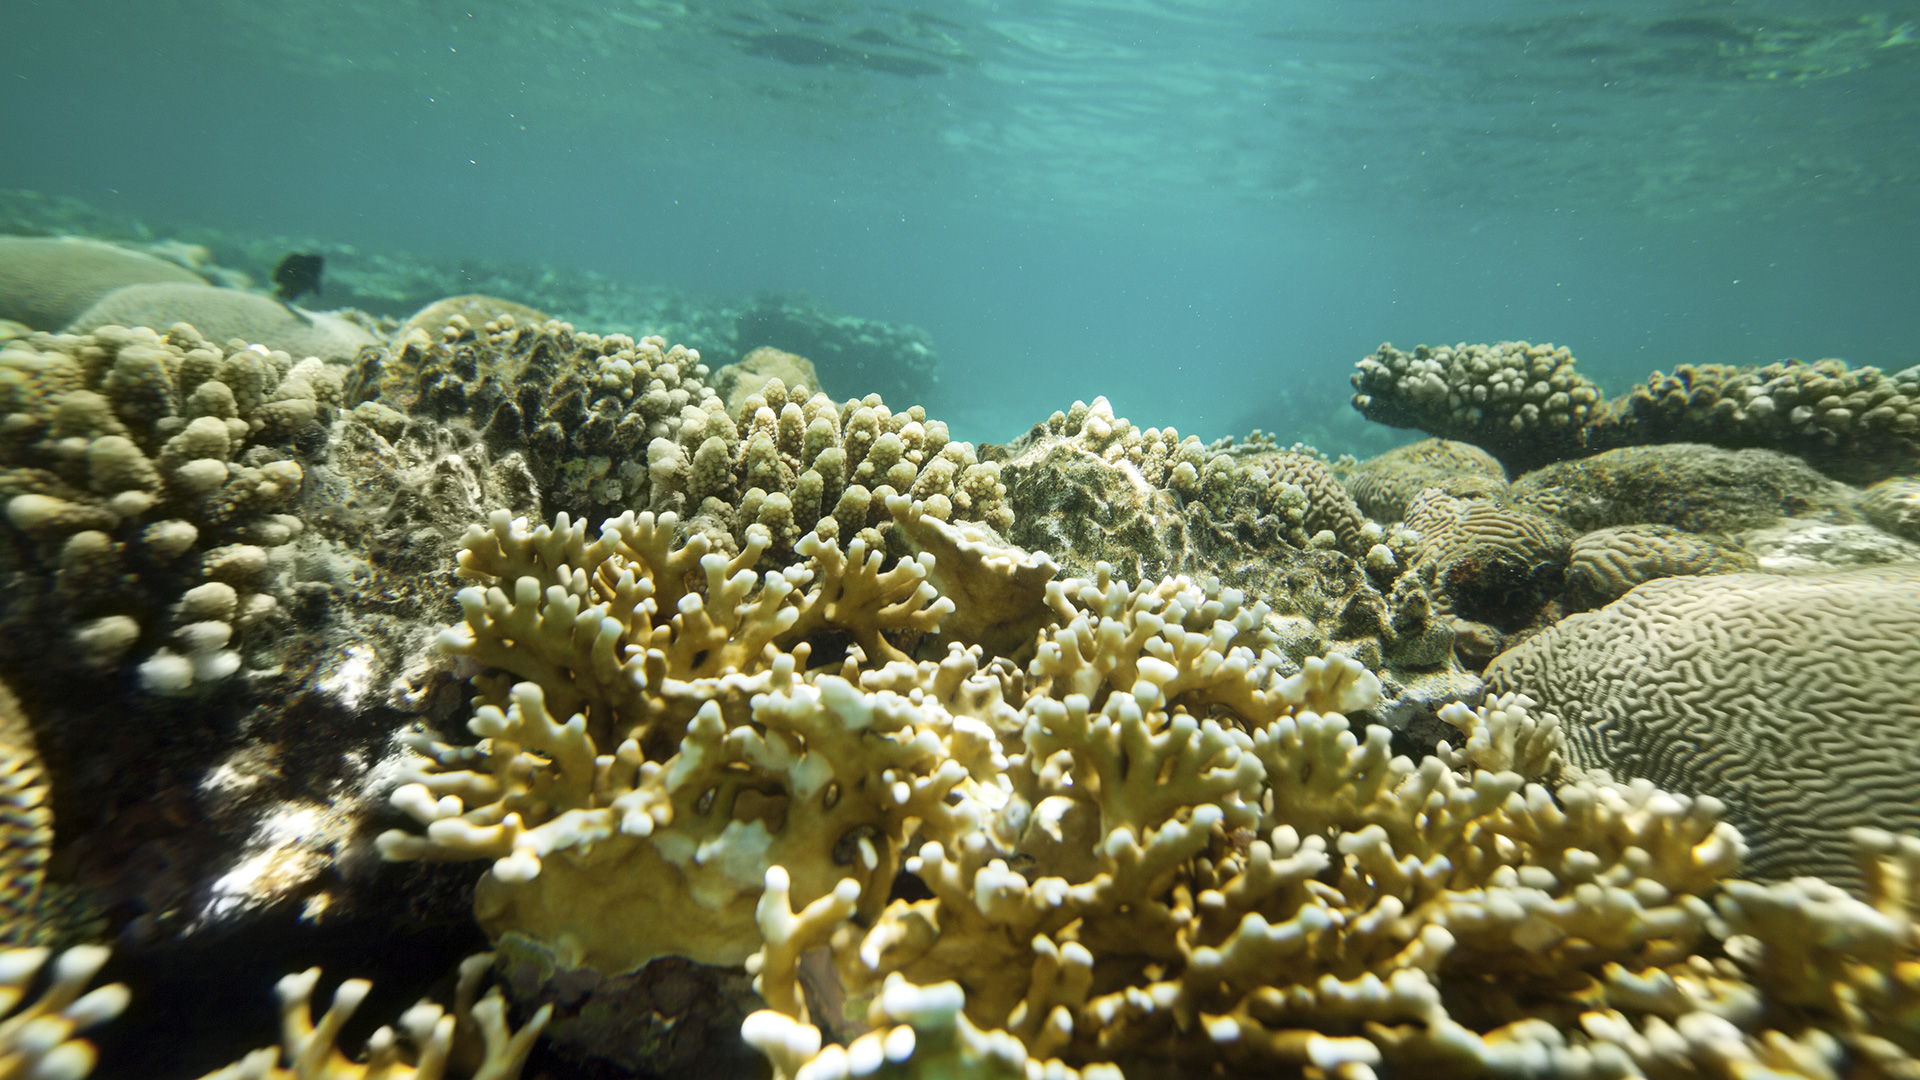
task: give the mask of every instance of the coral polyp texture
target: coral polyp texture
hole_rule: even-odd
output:
[[[1515,473],[1600,450],[1674,442],[1704,443],[1733,449],[1764,448],[1797,455],[1831,476],[1857,484],[1913,472],[1920,464],[1920,367],[1892,374],[1831,359],[1811,363],[1789,360],[1764,366],[1678,365],[1671,374],[1656,371],[1630,392],[1609,401],[1580,373],[1566,348],[1503,341],[1493,345],[1417,346],[1410,354],[1385,344],[1356,365],[1352,403],[1367,419],[1479,445]]]
[[[750,524],[767,528],[776,560],[790,557],[793,543],[827,519],[848,540],[863,532],[875,549],[891,525],[885,502],[895,494],[927,501],[933,514],[1005,527],[1009,521],[995,467],[978,461],[970,444],[950,440],[945,423],[930,420],[919,406],[895,413],[874,396],[838,404],[820,394],[790,393],[780,378],[768,378],[731,413],[714,388],[700,355],[662,339],[578,333],[565,323],[525,326],[508,314],[476,330],[456,312],[437,336],[417,329],[394,352],[370,351],[361,357],[353,382],[357,394],[416,416],[441,421],[458,419],[476,429],[495,455],[523,454],[540,486],[545,511],[596,520],[626,512],[674,512],[688,529],[705,531],[724,547],[738,550]]]
[[[376,1028],[359,1060],[340,1051],[336,1040],[373,987],[364,979],[349,979],[338,986],[326,1011],[315,1021],[311,1000],[322,972],[316,968],[280,979],[275,989],[281,1011],[281,1044],[254,1052],[232,1065],[208,1074],[203,1080],[441,1080],[447,1076],[479,1080],[517,1080],[552,1010],[536,1010],[517,1031],[508,1023],[506,1002],[497,989],[478,994],[494,959],[489,953],[469,957],[460,966],[453,1007],[449,1010],[425,999],[405,1012],[394,1025]]]
[[[7,569],[19,582],[5,616],[12,624],[61,634],[67,645],[54,656],[105,671],[136,657],[143,686],[156,693],[181,693],[221,681],[239,669],[241,638],[272,615],[277,605],[268,551],[298,535],[302,521],[286,512],[302,487],[298,441],[324,432],[319,423],[341,400],[341,369],[256,346],[220,347],[183,324],[164,332],[106,326],[88,335],[40,335],[8,342],[0,353],[0,498],[6,499]]]
[[[1842,572],[1777,577],[1755,574],[1665,578],[1646,582],[1598,611],[1571,616],[1497,659],[1487,673],[1493,688],[1533,696],[1563,718],[1572,763],[1722,800],[1754,848],[1747,872],[1767,877],[1810,875],[1857,885],[1845,830],[1856,826],[1895,830],[1920,830],[1920,785],[1915,785],[1909,751],[1920,721],[1914,674],[1920,671],[1920,568],[1909,564]]]

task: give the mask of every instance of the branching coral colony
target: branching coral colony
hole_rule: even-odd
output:
[[[1864,902],[1814,879],[1767,886],[1731,881],[1745,846],[1715,800],[1560,773],[1558,723],[1515,695],[1444,712],[1463,740],[1418,763],[1391,754],[1387,730],[1348,722],[1377,701],[1379,680],[1337,656],[1295,669],[1269,646],[1265,604],[1181,577],[1131,586],[1101,572],[1021,592],[1045,563],[968,538],[896,497],[894,522],[942,539],[887,569],[878,553],[814,532],[793,544],[802,564],[754,575],[770,538],[754,529],[738,555],[714,553],[700,534],[676,545],[671,515],[630,514],[605,522],[597,538],[564,517],[537,529],[500,515],[464,540],[464,623],[442,635],[444,648],[479,662],[473,747],[414,737],[420,768],[393,800],[425,828],[381,837],[390,859],[494,859],[475,906],[491,935],[524,934],[607,974],[665,955],[747,967],[766,1005],[742,1030],[782,1077],[1283,1075],[1326,1076],[1886,1076],[1920,1076],[1920,842],[1862,829],[1854,838],[1869,889]],[[956,639],[936,661],[914,655],[944,619],[971,624],[928,580],[963,573],[988,576],[953,594],[977,604],[995,574],[1045,623],[1015,660]],[[810,1016],[800,956],[826,947],[848,1003],[843,1016]],[[929,898],[887,900],[900,870],[924,882]]]

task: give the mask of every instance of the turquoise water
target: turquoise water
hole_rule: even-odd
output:
[[[119,212],[433,254],[543,262],[716,295],[803,288],[841,310],[931,330],[944,368],[934,408],[962,438],[1003,440],[1075,399],[1105,393],[1123,416],[1213,437],[1254,427],[1338,443],[1359,426],[1344,404],[1349,366],[1381,341],[1555,340],[1614,391],[1658,366],[1832,355],[1893,368],[1910,365],[1920,221],[1920,4],[1814,3],[1073,2],[468,4],[399,0],[270,5],[244,0],[7,0],[0,66],[0,184],[74,195]]]

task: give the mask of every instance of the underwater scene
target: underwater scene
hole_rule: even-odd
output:
[[[5,1],[0,41],[0,1080],[955,1080],[1427,1080],[1920,1080],[1920,4],[1839,0],[712,0]]]

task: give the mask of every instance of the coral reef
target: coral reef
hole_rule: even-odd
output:
[[[790,396],[797,400],[805,400],[820,392],[820,381],[813,364],[804,357],[767,346],[761,346],[750,351],[737,363],[727,365],[714,372],[712,383],[732,416],[740,414],[748,396],[762,391],[770,380],[778,378]]]
[[[895,493],[929,501],[937,515],[1004,527],[1008,520],[995,467],[977,462],[971,445],[954,441],[917,406],[895,414],[875,396],[836,405],[821,394],[792,398],[779,378],[768,379],[730,415],[698,354],[661,340],[579,334],[562,322],[529,327],[505,317],[476,332],[457,316],[435,342],[418,332],[396,352],[369,350],[360,358],[353,381],[357,394],[425,419],[466,421],[496,457],[523,454],[541,493],[543,512],[596,520],[630,511],[678,514],[689,531],[705,531],[726,550],[738,550],[753,523],[769,529],[774,559],[789,560],[794,542],[828,518],[848,539],[863,533],[876,551],[890,526],[885,499]]]
[[[1920,367],[1889,376],[1874,367],[1857,367],[1829,358],[1811,363],[1789,360],[1756,368],[1719,365],[1680,365],[1670,374],[1655,372],[1623,399],[1618,420],[1636,442],[1702,442],[1727,447],[1764,447],[1800,456],[1827,474],[1853,482],[1871,481],[1920,469]]]
[[[1550,782],[1559,750],[1555,723],[1517,695],[1447,712],[1464,745],[1418,764],[1391,755],[1385,728],[1356,735],[1342,712],[1365,708],[1379,686],[1361,667],[1336,659],[1279,682],[1235,642],[1253,613],[1171,581],[1130,589],[1120,582],[1077,580],[1049,594],[1066,623],[1045,634],[1016,724],[1000,723],[1004,795],[981,801],[986,786],[956,788],[966,827],[958,841],[929,840],[904,864],[932,895],[893,901],[876,921],[856,918],[857,882],[797,903],[784,867],[769,871],[757,918],[765,943],[749,966],[767,1006],[742,1026],[783,1077],[991,1075],[1089,1077],[1224,1074],[1481,1076],[1626,1076],[1653,1069],[1706,1074],[1727,1060],[1781,1069],[1849,1058],[1908,1068],[1907,984],[1887,979],[1916,952],[1906,868],[1915,854],[1881,833],[1868,846],[1879,911],[1799,883],[1781,888],[1726,883],[1743,850],[1714,799],[1673,796],[1644,783]],[[828,948],[849,1004],[817,1022],[799,957]],[[844,1046],[827,1042],[841,1015],[855,1019]],[[1831,943],[1812,966],[1794,964],[1814,940]],[[1821,938],[1800,929],[1818,919],[1833,929]]]
[[[205,285],[201,276],[164,259],[116,245],[89,239],[0,236],[0,319],[16,321],[42,331],[60,331],[101,298],[123,286],[165,282]]]
[[[1709,444],[1731,449],[1762,448],[1797,455],[1827,475],[1857,484],[1913,472],[1920,464],[1920,366],[1890,376],[1873,367],[1854,368],[1839,360],[1785,361],[1764,366],[1679,365],[1671,375],[1657,371],[1629,394],[1603,401],[1598,386],[1580,375],[1567,349],[1514,341],[1492,345],[1418,346],[1409,354],[1386,344],[1356,364],[1352,405],[1370,420],[1480,445],[1515,474],[1605,449],[1679,442]]]
[[[1208,446],[1169,429],[1138,429],[1100,397],[1054,416],[1009,447],[997,450],[1015,519],[1008,538],[1024,547],[1055,553],[1066,572],[1090,576],[1103,561],[1135,581],[1179,573],[1239,588],[1270,603],[1281,650],[1294,664],[1332,651],[1381,669],[1389,689],[1379,717],[1398,727],[1478,691],[1478,682],[1451,660],[1452,633],[1422,585],[1403,574],[1412,556],[1413,533],[1370,524],[1335,478],[1332,467],[1304,448],[1283,450],[1264,440]]]
[[[1649,581],[1598,611],[1571,616],[1497,659],[1486,673],[1492,689],[1534,697],[1562,718],[1572,763],[1723,801],[1754,849],[1747,871],[1766,878],[1817,875],[1835,882],[1859,884],[1844,830],[1855,825],[1909,831],[1920,827],[1920,802],[1906,758],[1920,715],[1911,678],[1920,668],[1920,568],[1902,565],[1785,578],[1748,573]]]
[[[131,1001],[127,987],[115,983],[87,991],[87,985],[106,962],[109,950],[100,946],[75,946],[56,956],[39,996],[22,1006],[52,951],[41,947],[0,950],[0,1069],[6,1076],[48,1080],[80,1080],[92,1072],[97,1056],[92,1044],[76,1036],[119,1015]]]
[[[140,654],[141,683],[155,693],[182,693],[220,681],[240,668],[235,639],[270,617],[276,608],[268,551],[301,531],[301,521],[285,513],[304,479],[297,448],[341,400],[340,370],[255,346],[224,350],[182,324],[164,334],[106,326],[91,335],[18,338],[0,352],[0,496],[7,498],[7,570],[17,581],[5,619],[60,634],[69,645],[57,657],[110,671],[129,655]]]

